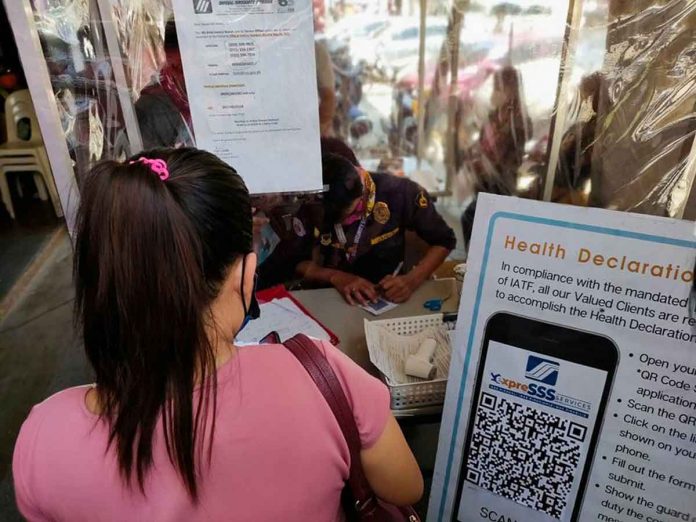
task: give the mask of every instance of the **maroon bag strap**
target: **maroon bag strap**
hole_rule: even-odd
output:
[[[316,384],[319,390],[324,397],[339,424],[349,449],[351,462],[348,484],[353,494],[358,512],[367,510],[376,503],[376,498],[364,474],[360,458],[361,444],[359,433],[352,411],[339,380],[325,357],[314,342],[302,333],[284,342],[285,347],[299,360]]]

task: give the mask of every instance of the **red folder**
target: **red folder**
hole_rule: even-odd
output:
[[[327,333],[330,337],[330,341],[334,346],[338,345],[340,341],[336,334],[329,329],[312,314],[296,299],[286,289],[282,284],[274,287],[257,292],[256,296],[258,301],[261,303],[266,303],[275,299],[288,298],[304,313],[318,323]]]

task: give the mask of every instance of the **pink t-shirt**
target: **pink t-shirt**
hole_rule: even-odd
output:
[[[280,345],[240,348],[238,354],[218,370],[218,406],[211,464],[199,481],[200,500],[196,507],[191,503],[182,482],[168,459],[160,424],[155,436],[153,449],[154,463],[146,481],[145,496],[135,487],[129,490],[120,478],[113,449],[106,452],[108,429],[85,406],[86,386],[67,389],[35,406],[22,427],[15,447],[13,468],[17,505],[29,521],[227,521],[335,521],[341,518],[340,493],[348,476],[350,460],[346,443],[331,410],[302,365],[286,348]],[[322,348],[342,384],[355,415],[364,448],[372,446],[382,433],[389,417],[389,393],[384,385],[368,374],[332,345],[322,344]]]

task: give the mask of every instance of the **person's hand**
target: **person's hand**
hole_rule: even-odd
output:
[[[418,285],[409,275],[404,275],[396,276],[388,275],[380,281],[379,285],[386,299],[394,303],[402,303],[408,300],[415,290],[417,289]]]
[[[376,300],[378,296],[377,292],[374,286],[371,282],[356,275],[343,272],[337,272],[331,279],[331,283],[350,305],[358,304],[365,305]]]

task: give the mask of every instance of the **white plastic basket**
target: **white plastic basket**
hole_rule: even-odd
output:
[[[380,363],[384,358],[383,348],[380,344],[380,338],[384,337],[384,329],[397,336],[413,336],[423,333],[427,330],[442,329],[444,324],[442,314],[426,315],[394,319],[370,321],[365,320],[364,325],[368,350],[370,355],[370,359],[378,368],[391,393],[391,410],[398,410],[411,409],[442,404],[445,397],[447,378],[440,375],[448,376],[449,366],[449,355],[451,351],[451,336],[447,335],[447,346],[438,346],[438,350],[447,350],[447,358],[440,357],[436,379],[427,381],[413,378],[414,382],[400,383],[393,376],[385,373],[385,365]],[[404,350],[406,354],[416,352],[419,342],[409,348],[406,343],[396,343],[398,348]]]

